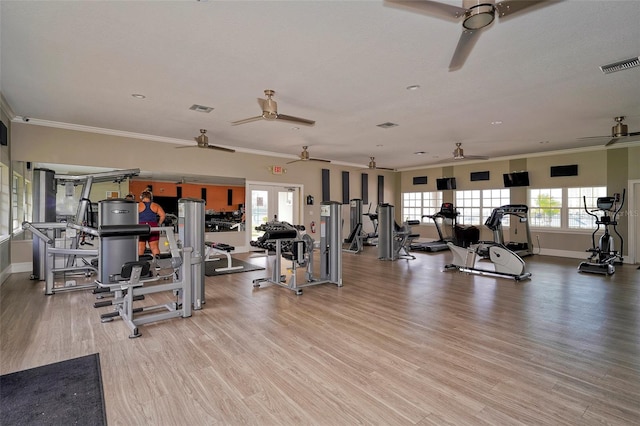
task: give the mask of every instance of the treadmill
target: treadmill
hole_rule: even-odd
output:
[[[459,214],[452,203],[443,203],[441,206],[440,211],[433,215],[423,215],[422,218],[426,217],[434,221],[439,238],[437,241],[426,242],[411,244],[411,250],[419,251],[434,252],[449,250],[447,242],[454,240],[453,230],[456,224],[456,219]],[[443,233],[439,223],[441,220],[444,225],[446,219],[451,220],[451,230],[452,228],[451,236],[445,236]]]

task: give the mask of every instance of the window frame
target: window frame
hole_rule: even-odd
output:
[[[606,185],[597,185],[595,186],[567,187],[543,188],[528,188],[527,193],[527,201],[529,206],[530,228],[546,232],[552,232],[591,233],[595,228],[595,224],[592,218],[587,215],[584,211],[582,195],[586,193],[591,193],[588,197],[595,207],[595,198],[607,195],[607,189]],[[543,226],[537,223],[532,217],[537,208],[532,201],[532,193],[541,191],[560,191],[560,197],[555,198],[560,200],[560,206],[551,207],[560,209],[559,216],[559,226]],[[584,220],[584,226],[571,226],[573,216]],[[573,191],[580,193],[577,197],[568,195]],[[572,215],[572,211],[578,211],[577,215]],[[587,216],[592,221],[587,223]],[[578,205],[574,205],[577,201]],[[588,201],[588,208],[590,206]]]
[[[432,222],[424,220],[423,216],[428,215],[433,215],[439,211],[442,204],[443,192],[441,191],[407,191],[402,193],[402,216],[403,220],[419,220],[423,224],[433,224]],[[408,195],[413,197],[409,200],[416,205],[407,206]],[[417,209],[420,213],[415,213]],[[410,208],[412,211],[408,212]]]
[[[489,188],[485,189],[463,190],[456,190],[454,196],[456,209],[459,213],[457,223],[465,225],[482,226],[490,216],[494,209],[511,203],[511,194],[509,188]],[[505,216],[502,222],[503,227],[509,227],[509,217]],[[471,206],[467,206],[460,200],[471,200]],[[465,217],[471,218],[471,223],[465,220]],[[471,209],[471,213],[467,214],[468,209]],[[464,195],[470,195],[465,198]]]

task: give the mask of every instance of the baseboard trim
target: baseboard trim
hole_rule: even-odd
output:
[[[33,266],[32,262],[23,262],[19,263],[12,263],[10,267],[11,271],[11,273],[32,272]]]

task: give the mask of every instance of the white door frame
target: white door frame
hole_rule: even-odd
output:
[[[247,180],[245,183],[245,213],[247,218],[252,212],[248,210],[251,208],[251,191],[257,187],[265,187],[283,188],[281,187],[290,188],[297,188],[299,196],[298,205],[298,210],[297,214],[300,221],[304,220],[304,185],[300,184],[275,182],[253,181]],[[246,235],[246,244],[248,247],[251,239],[251,234],[250,230],[247,230]]]
[[[638,258],[640,254],[637,249],[640,242],[638,238],[638,232],[640,232],[640,216],[638,213],[640,210],[640,199],[636,198],[636,193],[640,194],[640,180],[628,180],[627,198],[628,202],[625,211],[628,218],[628,263],[636,264],[639,260]]]

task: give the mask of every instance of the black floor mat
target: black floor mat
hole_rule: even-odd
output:
[[[12,373],[0,376],[0,425],[107,425],[106,419],[99,354],[85,356]]]

